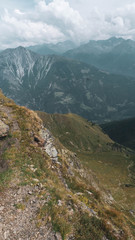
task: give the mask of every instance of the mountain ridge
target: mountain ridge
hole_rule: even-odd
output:
[[[130,39],[126,40],[122,38],[116,38],[115,37],[105,40],[97,40],[99,41],[92,40],[85,44],[71,51],[64,53],[64,56],[84,62],[93,65],[102,70],[117,74],[134,77],[135,73],[134,67],[135,63],[135,42],[131,40]]]
[[[52,55],[50,54],[60,55],[69,50],[76,48],[79,45],[77,45],[71,41],[63,41],[65,42],[60,42],[56,44],[50,44],[45,43],[40,45],[36,45],[27,47],[27,49],[31,50],[36,53],[43,55]]]

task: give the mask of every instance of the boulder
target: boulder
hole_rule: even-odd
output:
[[[6,137],[8,135],[9,131],[9,126],[5,124],[1,119],[0,122],[0,139],[2,137]]]

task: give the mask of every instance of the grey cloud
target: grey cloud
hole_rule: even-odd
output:
[[[11,11],[6,10],[1,14],[0,23],[0,36],[1,34],[0,42],[1,48],[10,47],[15,47],[19,45],[23,45],[25,46],[37,44],[45,42],[54,42],[63,41],[69,39],[78,42],[85,42],[91,39],[105,39],[114,36],[127,38],[131,38],[135,40],[135,4],[129,4],[117,9],[109,11],[107,13],[100,8],[94,7],[90,4],[88,6],[82,6],[89,9],[89,14],[83,15],[79,12],[82,2],[82,0],[78,0],[78,11],[69,4],[69,2],[65,0],[52,0],[54,1],[35,0],[35,6],[28,10],[15,8]],[[77,1],[76,0],[72,0],[72,6],[76,7]],[[85,4],[89,1],[85,0]],[[101,1],[105,3],[105,0]]]

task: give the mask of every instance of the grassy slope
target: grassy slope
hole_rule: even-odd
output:
[[[76,115],[70,114],[65,115],[55,114],[49,114],[38,112],[38,114],[44,122],[44,125],[49,128],[56,137],[68,148],[73,151],[77,153],[83,164],[89,168],[94,171],[99,180],[103,185],[107,189],[112,193],[116,201],[126,210],[135,209],[134,201],[135,197],[135,183],[130,174],[133,173],[134,168],[129,168],[133,160],[134,162],[134,156],[123,147],[115,143],[106,135],[102,132],[99,126],[94,125],[91,123]],[[125,187],[125,184],[129,184],[130,187]]]
[[[42,112],[38,112],[38,114],[44,122],[45,124],[62,143],[71,150],[76,151],[74,150],[80,151],[80,150],[93,152],[94,150],[100,151],[100,148],[106,150],[109,148],[105,145],[108,143],[113,143],[113,141],[106,135],[102,132],[100,127],[92,123],[77,115],[73,114],[49,114]]]
[[[104,189],[97,190],[96,183],[93,179],[90,169],[94,170],[100,181],[105,184],[105,178],[101,179],[98,168],[96,166],[98,156],[101,161],[101,156],[108,155],[110,151],[120,159],[120,155],[123,162],[125,159],[125,152],[121,153],[116,151],[110,149],[117,147],[108,137],[101,132],[100,128],[90,123],[75,115],[50,115],[41,113],[43,119],[46,125],[62,143],[62,145],[57,138],[55,141],[59,154],[59,164],[55,164],[43,150],[41,146],[34,140],[34,135],[38,136],[43,124],[34,112],[22,107],[17,106],[14,102],[6,98],[0,92],[0,119],[10,126],[10,130],[9,134],[4,140],[0,138],[0,145],[1,149],[0,156],[3,161],[6,162],[8,167],[0,174],[0,190],[5,192],[12,188],[13,182],[13,193],[16,186],[17,190],[23,186],[29,186],[34,187],[37,183],[42,185],[41,191],[37,193],[37,198],[45,200],[45,204],[39,208],[35,217],[37,224],[37,228],[48,223],[51,223],[53,230],[61,233],[63,240],[66,240],[68,235],[74,235],[75,239],[80,240],[90,239],[95,240],[102,240],[105,235],[110,240],[116,240],[118,239],[125,240],[129,239],[130,231],[127,225],[127,217],[121,213],[119,208],[104,201],[100,191]],[[25,200],[16,207],[21,209],[22,215],[28,200]],[[72,152],[65,149],[63,145],[68,146],[69,149],[77,153],[78,157],[82,160],[83,166]],[[3,141],[11,143],[5,148],[2,147]],[[129,218],[129,225],[134,224],[131,218]],[[33,172],[30,166],[34,166],[36,170]],[[91,211],[95,211],[95,215],[91,217]],[[125,167],[125,172],[128,164],[124,163]],[[117,159],[112,154],[112,159]],[[105,171],[103,171],[103,176],[106,176]],[[108,182],[107,188],[111,187]],[[60,200],[62,205],[57,204]],[[64,185],[66,180],[67,186]],[[119,232],[122,228],[122,233]],[[92,193],[90,195],[87,191]],[[79,191],[81,194],[77,194]],[[103,167],[105,162],[103,162]],[[12,194],[11,199],[12,202]]]

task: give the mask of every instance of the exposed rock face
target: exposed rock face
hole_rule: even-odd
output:
[[[1,119],[0,122],[0,139],[2,137],[6,137],[8,134],[9,130],[9,126],[5,124]]]
[[[44,148],[46,152],[50,157],[52,160],[57,161],[58,159],[58,153],[54,145],[54,139],[49,130],[47,129],[41,129],[40,131],[40,135],[43,140],[44,138],[45,143],[44,144]]]

